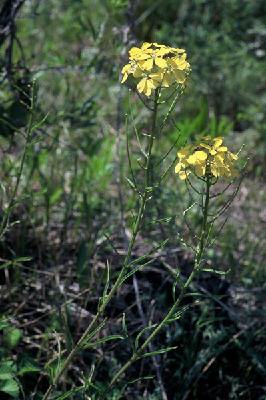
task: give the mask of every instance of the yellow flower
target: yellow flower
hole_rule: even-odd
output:
[[[122,69],[121,73],[123,74],[123,79],[122,77],[121,83],[124,83],[127,79],[129,74],[132,73],[132,65],[130,64],[126,64]]]
[[[207,165],[206,161],[208,156],[206,152],[201,150],[197,150],[187,158],[187,162],[188,164],[193,166],[194,167],[194,171],[196,175],[202,177],[205,175],[206,169],[206,165]]]
[[[145,94],[146,96],[150,96],[152,91],[152,90],[156,88],[156,85],[152,79],[148,77],[143,77],[139,82],[137,86],[137,90],[141,93]]]
[[[187,179],[188,175],[192,172],[188,171],[180,171],[179,173],[179,177],[182,181],[183,180]]]
[[[205,177],[208,175],[212,177],[216,177],[232,178],[238,175],[234,164],[238,157],[237,155],[229,151],[227,147],[223,145],[223,137],[218,137],[214,138],[206,137],[201,142],[191,145],[189,145],[178,151],[177,155],[179,160],[175,168],[175,171],[182,180],[187,179],[189,173],[193,173],[199,177]]]
[[[234,166],[234,162],[238,159],[237,155],[234,154],[228,151],[224,151],[223,153],[216,153],[213,157],[210,163],[210,167],[212,175],[216,176],[214,177],[219,177],[219,176],[228,178],[237,176],[237,172]]]
[[[187,146],[185,147],[184,147],[178,151],[177,155],[180,160],[185,159],[189,156],[190,152],[191,146]]]
[[[138,65],[132,62],[129,62],[131,63],[125,65],[122,69],[121,73],[123,74],[123,79],[122,77],[121,83],[124,83],[127,79],[130,74],[131,74],[136,78],[142,77],[143,76],[143,72],[138,66]]]
[[[190,71],[190,65],[186,59],[186,53],[184,49],[170,47],[156,43],[150,43],[144,42],[141,47],[134,47],[129,50],[129,63],[124,66],[122,70],[123,77],[121,83],[123,83],[127,80],[129,75],[133,75],[134,78],[141,78],[137,85],[137,90],[147,96],[151,95],[153,90],[159,87],[167,88],[175,84],[183,85],[185,82]]]
[[[141,48],[136,47],[132,47],[129,51],[129,59],[132,60],[136,61],[140,60],[144,60],[148,58],[149,58],[149,52],[147,51],[152,44],[150,43],[144,42]]]
[[[208,149],[211,155],[214,155],[220,152],[227,152],[227,147],[223,146],[222,147],[223,142],[223,138],[221,137],[217,137],[213,139],[206,137],[205,140],[206,141],[210,142],[212,139],[213,143],[214,144],[210,145],[205,143],[201,143],[200,145],[205,148]]]

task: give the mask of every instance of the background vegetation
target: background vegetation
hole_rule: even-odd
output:
[[[188,86],[175,112],[175,125],[169,125],[157,148],[166,150],[175,143],[180,133],[192,138],[198,133],[222,134],[234,150],[245,144],[242,153],[248,160],[247,173],[234,203],[227,212],[228,220],[214,251],[210,249],[206,263],[229,273],[222,277],[205,274],[190,288],[201,292],[201,300],[195,303],[187,297],[188,312],[164,331],[154,342],[155,348],[177,346],[176,350],[156,357],[141,360],[128,370],[123,382],[108,395],[110,399],[141,399],[206,400],[245,399],[264,400],[266,395],[265,267],[266,255],[265,159],[266,149],[266,3],[262,0],[74,0],[25,0],[2,0],[0,4],[0,192],[0,213],[3,225],[5,208],[10,205],[10,218],[1,236],[0,249],[0,383],[1,399],[41,399],[57,367],[57,354],[69,349],[85,329],[96,310],[98,298],[102,295],[107,261],[111,270],[111,282],[123,259],[136,199],[125,177],[129,175],[126,151],[125,114],[130,114],[141,131],[147,129],[148,113],[134,95],[129,106],[128,88],[119,84],[121,66],[126,60],[128,48],[137,42],[154,41],[186,49],[192,68]],[[148,211],[133,256],[141,255],[166,238],[171,238],[157,259],[125,284],[107,309],[108,322],[105,333],[118,334],[125,314],[128,332],[133,333],[151,321],[158,321],[171,301],[172,276],[170,271],[178,261],[184,275],[191,269],[192,255],[177,237],[190,235],[182,214],[188,203],[187,191],[172,172],[164,187],[156,192],[156,199]],[[123,364],[129,355],[129,342],[124,341],[100,343],[94,351],[87,349],[75,361],[57,389],[56,398],[72,388],[82,388],[70,394],[72,399],[97,399],[97,390],[107,384],[117,367]],[[16,198],[10,203],[21,164],[25,143],[25,131],[31,136]],[[29,131],[29,95],[34,91],[34,120]],[[83,385],[93,373],[93,385],[87,390]],[[199,223],[196,212],[192,223]],[[160,219],[159,227],[151,222]],[[134,155],[134,141],[132,133],[132,150]]]

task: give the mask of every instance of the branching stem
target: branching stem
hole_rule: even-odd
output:
[[[206,185],[205,198],[203,210],[203,217],[199,241],[196,251],[195,258],[194,267],[187,280],[181,288],[180,293],[177,299],[161,321],[153,330],[140,347],[133,353],[131,357],[117,372],[112,379],[108,387],[103,393],[101,399],[104,399],[107,393],[114,384],[118,381],[121,376],[132,364],[143,356],[148,346],[151,342],[158,334],[163,328],[166,325],[173,319],[183,298],[186,293],[188,288],[196,276],[199,272],[201,268],[201,263],[204,251],[209,234],[208,230],[208,212],[210,197],[210,190],[211,184],[210,179],[208,176],[205,183]]]
[[[117,278],[108,294],[103,298],[96,314],[76,344],[66,358],[54,379],[52,384],[48,388],[42,400],[48,400],[50,396],[57,386],[60,379],[67,370],[75,357],[85,344],[95,336],[95,329],[103,315],[107,306],[112,298],[123,282],[126,271],[127,272],[136,238],[140,228],[147,202],[152,195],[150,188],[150,176],[152,151],[156,134],[157,114],[159,93],[156,89],[154,100],[154,107],[152,113],[151,133],[149,137],[146,165],[145,166],[146,175],[145,184],[145,189],[143,194],[140,198],[140,203],[137,216],[133,227],[131,239],[129,243],[127,253],[122,267]]]

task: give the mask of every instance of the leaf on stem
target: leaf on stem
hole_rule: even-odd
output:
[[[98,346],[97,345],[103,344],[103,343],[115,340],[124,340],[125,338],[124,336],[120,335],[110,335],[108,336],[103,338],[95,341],[88,344],[86,348]]]
[[[175,347],[170,347],[164,348],[150,352],[145,353],[142,357],[150,357],[162,354],[164,354],[170,351],[177,349],[177,346],[173,346]]]

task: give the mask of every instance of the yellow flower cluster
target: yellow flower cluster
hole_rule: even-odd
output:
[[[231,178],[236,176],[237,172],[234,165],[239,156],[229,151],[227,147],[223,145],[223,138],[221,137],[212,138],[207,136],[203,138],[201,142],[187,146],[178,151],[177,155],[179,160],[175,168],[175,172],[179,175],[180,180],[186,180],[190,173],[194,173],[197,177],[203,177],[207,176]]]
[[[170,47],[154,43],[150,43],[144,42],[140,48],[134,47],[129,50],[129,63],[124,66],[122,70],[123,77],[121,82],[123,83],[127,80],[129,75],[133,75],[134,78],[140,79],[137,85],[138,92],[150,97],[153,90],[159,87],[169,87],[175,83],[184,84],[190,70],[190,65],[186,59],[186,53],[184,49]]]

